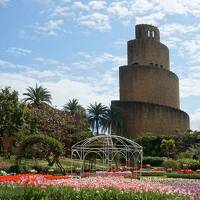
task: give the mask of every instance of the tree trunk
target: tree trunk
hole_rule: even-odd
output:
[[[99,127],[98,120],[96,120],[96,125],[97,135],[99,135]]]

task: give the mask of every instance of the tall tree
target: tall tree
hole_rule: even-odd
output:
[[[22,130],[26,129],[28,130],[29,129],[30,117],[29,109],[27,107],[25,103],[21,103],[18,98],[18,92],[14,90],[12,91],[10,87],[6,87],[6,88],[1,90],[0,95],[0,137],[2,144],[8,143],[4,141],[11,141],[11,138],[21,131]]]
[[[64,106],[64,111],[67,111],[68,112],[73,116],[78,113],[78,114],[82,114],[80,113],[84,112],[84,108],[80,105],[78,99],[72,98],[74,99],[69,99],[69,100]]]
[[[78,99],[70,99],[64,106],[64,111],[69,112],[71,115],[74,121],[75,128],[74,131],[76,132],[76,135],[78,135],[77,133],[79,132],[85,131],[87,130],[88,132],[89,128],[88,120],[87,118],[86,111],[82,105],[80,105]]]
[[[90,104],[90,105],[87,110],[88,112],[88,117],[90,125],[93,131],[95,131],[96,129],[96,134],[99,135],[99,127],[101,126],[103,119],[104,121],[106,116],[107,107],[101,104],[102,103],[96,103],[95,101],[95,104]]]
[[[109,133],[107,134],[111,134],[113,132],[120,133],[122,128],[123,121],[122,119],[122,115],[120,109],[115,106],[110,105],[110,106],[106,111],[104,116],[105,116],[102,121],[102,126],[104,131],[107,132]]]
[[[27,88],[27,92],[22,95],[26,96],[26,98],[24,98],[25,102],[30,102],[28,103],[33,104],[37,106],[38,106],[42,103],[50,103],[51,105],[51,98],[52,98],[50,93],[47,89],[42,87],[43,86],[38,86],[37,83],[35,88],[31,87]]]

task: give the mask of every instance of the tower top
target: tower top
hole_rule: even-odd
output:
[[[161,43],[160,40],[160,36],[159,29],[156,27],[151,25],[145,24],[139,24],[135,26],[135,33],[136,39],[128,41],[128,65],[132,66],[135,64],[152,66],[162,68],[170,71],[169,52],[168,47]]]
[[[156,27],[151,25],[145,24],[139,24],[137,25],[136,25],[135,29],[135,33],[136,39],[153,39],[159,42],[160,42],[160,36],[159,29]]]

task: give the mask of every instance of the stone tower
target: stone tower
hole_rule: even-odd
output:
[[[180,110],[179,95],[179,80],[176,74],[170,71],[169,52],[168,47],[161,43],[159,29],[151,25],[141,24],[136,25],[135,31],[136,39],[128,41],[128,65],[119,67],[120,101],[112,101],[112,105],[119,107],[121,109],[124,121],[123,136],[133,138],[140,136],[145,133],[150,132],[156,135],[170,134],[174,134],[178,132],[182,133],[190,128],[189,118],[188,114]]]

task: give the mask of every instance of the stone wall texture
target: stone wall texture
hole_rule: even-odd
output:
[[[165,106],[154,104],[140,102],[128,101],[112,101],[112,105],[117,107],[121,110],[123,117],[125,121],[123,129],[122,135],[128,138],[136,138],[141,136],[147,133],[152,133],[155,135],[173,134],[180,133],[184,133],[188,129],[189,125],[189,116],[184,112],[180,110]]]
[[[163,44],[154,40],[153,38],[148,38],[150,39],[140,39],[132,40],[128,41],[128,65],[133,65],[131,64],[137,63],[141,65],[151,65],[156,66],[170,70],[169,69],[169,51],[167,47]]]
[[[119,71],[120,91],[120,101],[137,101],[146,102],[169,106],[170,107],[179,108],[179,81],[177,76],[173,72],[163,69],[156,67],[134,65],[136,66],[124,66],[120,67]]]

